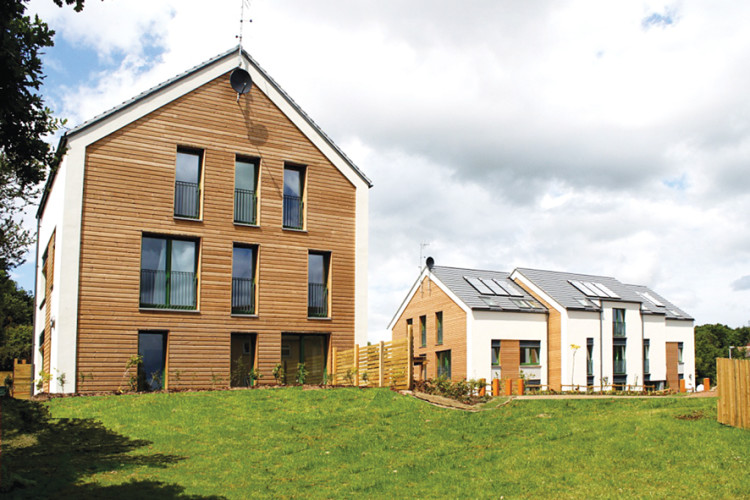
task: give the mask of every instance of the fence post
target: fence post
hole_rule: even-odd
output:
[[[680,379],[679,382],[679,392],[681,393],[685,393],[686,391],[686,384],[684,379]]]
[[[359,369],[359,345],[355,343],[354,354],[354,358],[355,380],[355,387],[359,387],[359,376],[360,378]]]
[[[413,326],[408,324],[407,329],[407,390],[411,390],[413,387],[414,372],[413,357]]]
[[[492,380],[492,394],[495,398],[496,397],[500,395],[500,379],[496,378]]]
[[[482,397],[486,395],[486,379],[483,378],[479,380],[480,387],[479,385],[479,397]]]
[[[524,394],[524,379],[519,379],[518,382],[518,395],[521,396]]]
[[[379,346],[379,374],[378,387],[383,387],[384,369],[384,341],[380,341]]]
[[[704,387],[704,391],[709,391],[711,387],[710,384],[710,378],[704,378],[703,383]]]
[[[507,378],[505,379],[504,390],[505,396],[511,396],[512,394],[513,383],[513,379],[511,378]]]

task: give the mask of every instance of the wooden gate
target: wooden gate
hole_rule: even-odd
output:
[[[391,387],[397,389],[410,389],[413,375],[411,343],[408,338],[400,341],[392,342],[381,342],[377,344],[361,347],[356,344],[354,349],[342,351],[333,348],[333,365],[332,382],[336,385],[343,385],[379,387]]]
[[[719,399],[717,406],[718,415],[717,420],[721,423],[745,429],[750,429],[750,360],[717,358],[717,382]]]

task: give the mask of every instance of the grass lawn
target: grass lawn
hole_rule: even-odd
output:
[[[303,390],[279,389],[53,399],[45,404],[4,400],[2,404],[2,487],[17,484],[7,497],[203,498],[208,497],[246,498],[269,497],[328,498],[332,497],[425,498],[727,498],[750,497],[750,432],[717,424],[715,398],[673,398],[521,401],[478,413],[443,409],[382,389]]]

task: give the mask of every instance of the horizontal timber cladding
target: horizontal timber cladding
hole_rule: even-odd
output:
[[[500,361],[502,378],[518,379],[520,373],[520,340],[508,340],[502,339],[500,346]]]
[[[425,355],[427,360],[426,378],[437,378],[437,352],[451,350],[451,379],[456,380],[466,379],[466,367],[467,347],[466,330],[467,320],[465,311],[457,304],[439,287],[426,276],[420,286],[396,322],[392,332],[393,341],[407,339],[407,320],[411,319],[413,323],[413,333],[414,357]],[[437,344],[437,323],[436,312],[442,312],[443,322],[443,344]],[[427,341],[426,346],[422,348],[420,325],[420,316],[426,316]]]
[[[281,332],[330,334],[330,348],[351,349],[354,344],[355,188],[256,86],[238,102],[227,73],[87,147],[84,184],[78,324],[78,391],[114,390],[127,385],[124,375],[127,360],[138,352],[138,331],[167,331],[167,382],[169,388],[227,386],[230,378],[230,345],[232,333],[257,333],[257,366],[263,376],[261,383],[273,382],[272,369],[281,360]],[[148,311],[139,309],[141,242],[143,233],[189,237],[199,240],[198,277],[198,307],[196,311]],[[175,156],[178,146],[203,149],[202,212],[200,221],[174,219]],[[231,316],[232,258],[233,243],[258,245],[256,317]],[[258,228],[233,224],[235,155],[260,159],[258,193]],[[330,319],[307,319],[308,250],[330,251],[331,295]],[[306,166],[306,231],[282,230],[284,167],[286,162]]]
[[[668,388],[679,391],[679,375],[678,371],[679,357],[679,342],[666,342],[666,375]]]
[[[562,359],[561,330],[562,320],[561,313],[537,294],[524,285],[519,279],[514,282],[531,295],[547,308],[548,312],[547,332],[548,338],[547,346],[548,348],[548,384],[550,389],[557,391],[562,391]]]

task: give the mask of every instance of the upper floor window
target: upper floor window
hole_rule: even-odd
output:
[[[436,322],[437,334],[436,336],[438,345],[443,344],[443,315],[442,311],[436,313]]]
[[[616,340],[613,346],[613,369],[614,375],[622,375],[626,374],[626,343],[625,339]]]
[[[426,316],[420,316],[419,320],[420,324],[419,325],[420,329],[421,341],[421,347],[426,347],[427,343],[427,335],[426,320]]]
[[[540,365],[540,341],[520,341],[520,365]]]
[[[684,346],[683,342],[679,342],[678,345],[678,363],[682,364],[683,362],[684,364],[683,355]]]
[[[283,227],[293,229],[304,229],[304,196],[305,174],[305,167],[291,166],[287,165],[284,169],[283,215]]]
[[[235,181],[234,204],[234,222],[253,225],[257,223],[257,191],[258,169],[258,161],[253,159],[237,157],[235,164]]]
[[[644,374],[650,374],[650,339],[643,339],[643,361],[644,369],[643,367]]]
[[[195,219],[200,219],[200,188],[203,152],[199,150],[194,150],[179,148],[177,151],[175,185],[174,212],[175,217],[181,217]]]
[[[587,376],[592,377],[594,374],[594,338],[587,338],[587,349],[586,353],[587,357]]]
[[[621,309],[615,308],[613,311],[613,335],[617,337],[622,337],[626,336],[625,317],[625,309]]]
[[[330,253],[310,252],[308,258],[308,317],[320,317],[324,318],[329,317],[329,288],[330,278],[329,274],[330,260]]]
[[[142,243],[140,297],[140,306],[150,308],[196,309],[197,299],[197,268],[198,242],[194,240],[180,239],[171,237],[143,236]]]
[[[252,247],[235,245],[233,249],[232,276],[232,293],[231,297],[233,314],[255,314],[256,292],[256,267],[257,247]]]

